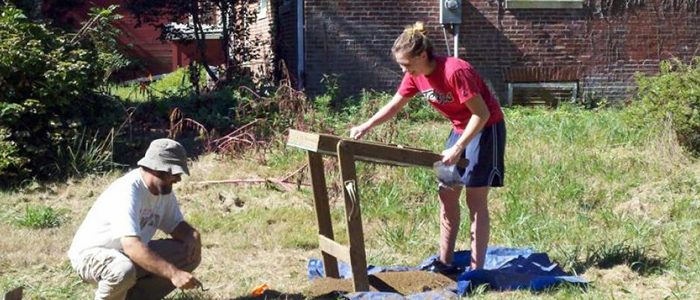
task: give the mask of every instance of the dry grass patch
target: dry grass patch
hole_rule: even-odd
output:
[[[292,249],[257,247],[252,247],[248,249],[240,249],[234,245],[239,237],[232,234],[225,236],[220,236],[215,245],[204,246],[202,265],[194,272],[209,290],[208,294],[214,299],[224,299],[238,295],[245,295],[254,287],[266,282],[271,289],[285,293],[300,293],[309,284],[306,275],[306,266],[308,258],[312,256],[319,256],[318,251]]]
[[[636,272],[626,265],[618,265],[608,269],[592,268],[582,275],[593,282],[593,286],[598,290],[609,290],[611,297],[618,299],[673,299],[678,297],[677,292],[688,287],[688,283],[676,280],[673,276],[666,274],[655,276],[645,277],[640,275]]]

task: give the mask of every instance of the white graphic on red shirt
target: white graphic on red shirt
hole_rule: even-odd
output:
[[[446,104],[452,101],[452,97],[450,93],[441,94],[433,89],[429,89],[421,92],[425,99],[431,102],[438,104]]]

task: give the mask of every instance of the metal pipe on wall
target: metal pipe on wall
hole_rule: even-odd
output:
[[[447,33],[447,28],[446,30],[447,25],[445,24],[443,24],[442,27],[443,31],[443,35],[448,56],[449,56],[453,55],[450,53],[450,47],[448,42]]]
[[[459,57],[459,34],[460,24],[454,24],[453,27],[453,31],[454,37],[453,35],[454,43],[454,49],[453,54],[454,52],[454,57],[457,58]]]

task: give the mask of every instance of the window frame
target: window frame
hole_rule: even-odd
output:
[[[509,10],[530,9],[583,9],[583,0],[505,0],[505,9]]]

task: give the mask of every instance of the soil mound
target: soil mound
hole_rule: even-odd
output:
[[[409,271],[407,272],[383,272],[374,274],[369,276],[370,291],[391,292],[403,295],[409,295],[434,290],[439,290],[455,286],[455,279],[438,273],[419,271]],[[324,277],[313,281],[309,290],[305,293],[308,297],[315,298],[332,295],[348,293],[353,291],[352,279],[340,279]]]

